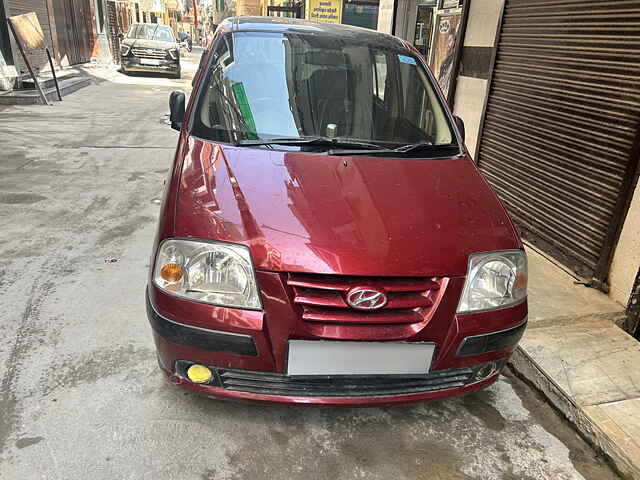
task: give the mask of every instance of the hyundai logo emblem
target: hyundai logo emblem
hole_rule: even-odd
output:
[[[346,299],[348,304],[354,309],[365,310],[376,310],[384,307],[387,303],[387,296],[382,291],[370,288],[354,288],[348,292]]]

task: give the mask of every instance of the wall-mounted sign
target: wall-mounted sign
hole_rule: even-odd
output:
[[[444,9],[457,8],[459,5],[459,0],[441,0],[440,5],[440,9]]]
[[[439,15],[436,19],[436,31],[432,49],[430,66],[441,87],[446,97],[451,83],[455,59],[458,46],[458,32],[460,25],[461,15]]]
[[[342,19],[342,0],[310,0],[308,3],[307,19],[312,20],[330,23],[341,23]]]

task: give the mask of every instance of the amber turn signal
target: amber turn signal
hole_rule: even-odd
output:
[[[523,273],[518,273],[516,277],[514,288],[517,289],[522,289],[526,288],[527,284],[527,275]]]
[[[183,271],[182,267],[176,264],[170,263],[171,264],[166,264],[162,267],[160,271],[160,275],[165,281],[173,283],[178,282],[183,278]]]

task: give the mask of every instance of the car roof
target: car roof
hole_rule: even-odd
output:
[[[232,32],[247,32],[256,31],[269,32],[323,34],[339,37],[354,38],[373,45],[406,48],[402,40],[391,35],[365,28],[347,25],[281,17],[239,16],[241,17],[231,17],[224,20],[221,25]]]

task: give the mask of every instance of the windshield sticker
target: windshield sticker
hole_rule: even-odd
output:
[[[413,65],[416,65],[416,60],[413,58],[408,56],[402,55],[398,55],[398,58],[400,62]]]

